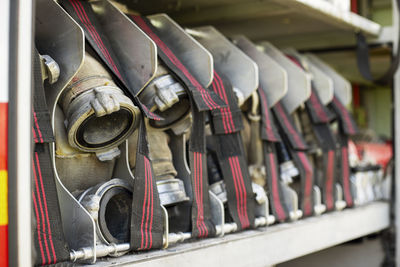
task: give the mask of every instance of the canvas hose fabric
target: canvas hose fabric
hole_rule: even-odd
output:
[[[189,143],[189,159],[191,172],[192,204],[192,236],[201,238],[215,236],[215,226],[211,219],[207,165],[205,133],[205,112],[221,108],[226,107],[226,103],[214,92],[203,87],[195,77],[189,72],[188,68],[184,65],[175,52],[168,45],[169,40],[173,42],[176,40],[170,40],[170,36],[154,27],[147,18],[139,16],[129,16],[133,22],[145,32],[157,45],[159,58],[170,71],[181,81],[188,93],[190,98],[193,121]]]
[[[214,71],[214,78],[210,88],[225,101],[229,106],[211,111],[213,135],[215,148],[218,161],[226,187],[229,212],[239,229],[245,229],[254,226],[255,213],[254,208],[255,200],[244,152],[240,131],[243,127],[241,111],[238,105],[232,86],[227,78]]]
[[[298,131],[292,118],[280,100],[272,109],[274,115],[282,137],[298,170],[299,170],[301,187],[299,194],[300,206],[303,212],[304,217],[313,215],[313,197],[312,193],[314,182],[314,173],[313,168],[307,156],[306,151],[308,147],[304,140],[303,136]]]
[[[138,131],[138,142],[136,156],[135,178],[133,184],[133,194],[131,224],[130,231],[131,239],[130,241],[132,250],[146,250],[154,248],[161,248],[163,245],[163,212],[160,203],[152,166],[149,155],[149,151],[146,136],[146,129],[144,125],[144,119],[143,116]],[[110,44],[110,41],[98,22],[90,3],[88,1],[72,0],[62,0],[60,3],[82,28],[85,33],[85,38],[103,62],[112,72],[115,76],[116,80],[125,91],[138,106],[147,118],[157,120],[163,119],[149,111],[145,105],[142,105],[136,96],[136,92],[134,86],[130,84],[127,78],[127,71],[123,69]]]
[[[267,184],[269,199],[273,213],[276,219],[280,221],[286,221],[289,217],[289,210],[287,205],[287,201],[284,195],[281,182],[279,178],[279,165],[276,152],[275,143],[282,141],[275,124],[272,114],[268,105],[268,100],[267,95],[263,88],[259,87],[257,91],[260,99],[261,115],[261,123],[260,132],[263,143],[263,149],[264,163],[266,170]]]
[[[339,181],[343,189],[344,199],[348,208],[354,206],[354,201],[351,189],[350,182],[350,168],[349,163],[348,142],[350,137],[358,133],[358,128],[352,116],[340,100],[335,95],[332,101],[329,106],[331,110],[336,116],[336,118],[339,124],[337,138],[337,142],[339,146],[336,152],[336,158],[337,162],[336,167],[336,176],[339,177]]]
[[[69,249],[64,237],[59,204],[50,152],[50,144],[54,142],[54,138],[50,120],[50,115],[45,98],[42,80],[41,68],[39,55],[36,50],[33,55],[34,61],[34,81],[33,104],[33,122],[32,133],[34,140],[34,151],[32,159],[32,180],[33,224],[33,235],[35,261],[35,265],[48,265],[69,260]]]

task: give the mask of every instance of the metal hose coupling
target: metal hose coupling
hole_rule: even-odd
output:
[[[187,119],[190,114],[190,102],[187,94],[184,88],[169,72],[160,62],[158,65],[156,76],[139,95],[140,101],[147,106],[149,110],[159,115],[165,119],[160,121],[150,120],[149,122],[150,126],[159,129],[165,129],[172,128],[179,124],[185,124],[183,128],[187,129],[190,127],[191,121]],[[182,125],[178,127],[182,128]]]
[[[110,160],[119,154],[119,150],[116,147],[124,141],[138,127],[140,111],[124,93],[113,81],[110,75],[104,67],[95,59],[90,54],[86,53],[85,60],[83,66],[64,91],[59,102],[65,115],[65,125],[67,129],[68,141],[71,146],[82,151],[91,152],[95,152],[100,160]]]
[[[129,243],[130,237],[130,223],[132,199],[132,186],[125,180],[115,178],[109,181],[99,184],[86,190],[77,197],[78,200],[82,205],[90,214],[95,221],[97,238],[98,242],[105,244],[114,244]]]

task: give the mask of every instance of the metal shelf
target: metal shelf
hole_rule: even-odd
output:
[[[145,15],[156,13],[165,12],[183,26],[213,25],[226,35],[244,34],[254,41],[268,40],[278,46],[293,46],[298,49],[311,49],[354,44],[354,33],[360,31],[364,33],[370,38],[376,38],[380,34],[381,26],[376,23],[354,13],[342,10],[323,0],[198,0],[186,1],[166,0],[162,1],[154,0],[140,0],[136,1],[116,0]]]
[[[291,223],[279,224],[269,227],[228,235],[222,238],[217,238],[182,244],[171,247],[165,250],[147,252],[134,255],[128,255],[118,258],[109,258],[99,262],[94,266],[130,266],[143,267],[189,266],[193,267],[214,266],[268,266],[283,262],[352,240],[363,236],[383,230],[389,226],[389,204],[385,202],[375,202],[368,205],[342,211],[325,214],[319,217],[314,217]]]

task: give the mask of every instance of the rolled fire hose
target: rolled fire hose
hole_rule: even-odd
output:
[[[64,91],[59,102],[65,115],[65,125],[67,129],[67,135],[69,144],[73,147],[85,152],[95,152],[100,160],[108,160],[113,158],[117,155],[116,147],[129,137],[139,124],[139,110],[123,92],[113,81],[110,75],[104,67],[94,58],[86,52],[83,66]]]

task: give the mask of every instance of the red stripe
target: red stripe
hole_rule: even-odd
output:
[[[37,196],[40,210],[41,218],[43,227],[42,232],[45,246],[47,255],[48,257],[48,263],[51,263],[51,259],[47,241],[46,228],[45,230],[46,226],[45,219],[43,209],[42,202],[40,197],[39,188],[36,169],[34,162],[32,158],[33,169],[35,181],[35,185],[36,191]]]
[[[220,110],[224,123],[225,125],[226,123],[226,129],[224,126],[225,133],[227,133],[231,131],[228,119],[227,112],[226,108],[220,108]],[[214,72],[214,81],[218,89],[218,90],[217,94],[226,102],[228,102],[224,97],[222,92],[220,84],[216,77],[216,72]]]
[[[220,84],[223,95],[223,98],[226,103],[229,104],[229,102],[227,97],[225,88],[222,80],[218,74],[214,70],[214,75],[219,82]],[[229,122],[231,127],[228,128],[230,128],[230,132],[233,132],[235,128],[233,120],[231,111],[229,105],[227,106],[229,107],[225,108],[227,113],[228,119],[229,117]]]
[[[199,178],[198,171],[198,167],[197,152],[193,152],[194,169],[193,171],[194,175],[195,187],[196,203],[197,209],[197,213],[196,224],[199,231],[199,236],[200,238],[203,234],[203,230],[201,226],[200,219],[200,207],[199,203],[200,199],[199,192],[199,187],[198,176]]]
[[[148,248],[149,236],[148,229],[149,229],[148,225],[150,217],[150,193],[151,189],[150,184],[150,178],[151,180],[150,174],[149,167],[147,163],[146,157],[144,157],[144,161],[146,166],[147,172],[147,178],[148,176],[147,183],[147,207],[146,218],[145,231],[146,241],[145,246],[146,250]]]
[[[276,104],[276,108],[280,115],[281,119],[283,119],[283,122],[290,133],[294,139],[297,146],[298,146],[301,148],[305,148],[305,147],[302,140],[301,141],[300,137],[297,132],[293,127],[293,126],[289,121],[284,111],[281,103],[280,102]]]
[[[84,18],[86,18],[87,21],[89,25],[92,29],[92,33],[93,31],[95,35],[100,44],[103,48],[105,52],[105,56],[110,64],[111,64],[118,77],[122,80],[122,77],[112,58],[109,53],[97,31],[93,25],[92,25],[90,20],[87,15],[85,10],[81,2],[76,0],[75,0],[81,8]]]
[[[150,226],[149,230],[150,238],[150,243],[149,248],[152,248],[152,229],[153,217],[154,207],[153,202],[154,204],[153,189],[153,177],[151,168],[149,160],[146,157],[147,164],[148,164],[150,179],[151,184],[150,188],[151,196],[151,209]]]
[[[91,23],[90,19],[89,19],[83,6],[80,1],[74,0],[70,0],[71,3],[79,18],[89,32],[96,44],[100,49],[101,50],[103,55],[108,62],[112,67],[118,77],[123,81],[122,77],[113,60],[109,54],[107,49],[104,45],[101,38],[98,34],[95,28]],[[78,10],[81,15],[80,17],[78,14]],[[76,5],[73,4],[75,3]]]
[[[281,203],[279,194],[277,173],[275,168],[276,164],[275,160],[275,156],[272,152],[268,154],[271,173],[272,187],[272,191],[274,202],[275,209],[279,220],[284,220],[286,216]]]
[[[238,189],[239,195],[239,201],[240,205],[239,210],[240,210],[241,226],[243,228],[246,222],[245,223],[245,219],[243,215],[243,205],[244,205],[242,189],[240,184],[238,176],[238,172],[236,166],[234,157],[232,157],[232,163],[235,174],[235,177]]]
[[[201,94],[203,100],[210,110],[220,108],[220,106],[215,103],[211,98],[209,94],[200,84],[189,72],[186,68],[181,62],[165,44],[150,28],[142,18],[138,16],[130,16],[140,28],[148,34],[151,39],[152,39],[171,61],[177,68],[181,70],[186,77],[197,89]]]
[[[326,201],[327,209],[330,210],[334,208],[333,191],[333,186],[334,180],[333,182],[334,172],[334,167],[335,153],[333,150],[329,150],[328,153],[327,163],[326,176]]]
[[[41,254],[42,261],[43,265],[46,264],[46,261],[44,253],[43,248],[41,237],[41,226],[39,218],[39,214],[37,204],[36,198],[33,191],[32,190],[32,195],[34,206],[35,213],[36,215],[36,223],[38,239],[39,246]]]
[[[242,220],[240,197],[237,184],[236,177],[236,173],[233,164],[232,157],[230,157],[228,158],[231,170],[234,183],[235,191],[236,195],[236,199],[237,209],[238,214],[241,225],[243,225],[243,218]]]
[[[36,134],[34,127],[32,127],[32,131],[35,143],[39,142],[39,141]]]
[[[8,258],[8,225],[0,225],[0,266],[2,267],[6,267],[9,265]]]
[[[311,165],[304,152],[298,152],[297,154],[303,166],[306,173],[304,189],[304,202],[306,203],[303,203],[305,211],[305,215],[311,215],[312,213],[311,197],[313,181],[313,170]]]
[[[56,263],[57,261],[55,250],[52,238],[51,226],[50,225],[48,211],[47,206],[47,202],[44,190],[42,173],[41,172],[39,157],[36,151],[35,153],[37,168],[39,176],[41,188],[43,200],[45,210],[47,226],[48,234],[48,238],[50,242],[51,249],[53,254],[53,259],[54,259],[53,263]]]
[[[225,133],[227,132],[227,128],[225,115],[222,111],[222,109],[220,109],[221,111],[222,120]],[[217,81],[214,79],[212,83],[212,86],[215,93],[219,94],[217,90]],[[219,90],[219,87],[218,88]]]
[[[250,225],[247,212],[247,192],[244,183],[242,172],[240,166],[239,160],[237,156],[233,158],[234,159],[236,166],[238,174],[239,187],[240,186],[241,186],[243,191],[243,203],[242,210],[245,222],[245,224],[241,226],[243,227],[241,228],[246,228]]]
[[[316,113],[316,114],[320,120],[324,122],[328,122],[329,121],[328,117],[323,108],[320,101],[318,99],[316,94],[313,89],[310,97],[310,101]]]
[[[266,132],[268,136],[268,138],[273,140],[277,140],[272,131],[271,120],[271,119],[269,116],[268,104],[267,101],[265,93],[261,87],[260,86],[258,90],[259,90],[263,105],[264,112],[265,116]]]
[[[147,198],[147,182],[148,178],[147,171],[147,166],[148,165],[144,164],[145,170],[145,188],[144,193],[145,191],[144,198],[142,209],[142,213],[141,230],[141,247],[139,248],[143,249],[144,247],[144,235],[143,230],[145,214]],[[144,162],[145,164],[145,159]]]
[[[36,112],[33,112],[34,117],[34,121],[36,128],[38,132],[39,137],[41,142],[43,143],[43,139],[42,134],[40,128],[38,124],[37,115],[36,117]]]
[[[350,134],[354,134],[356,133],[351,120],[349,116],[349,115],[348,111],[336,97],[334,97],[333,101],[339,109],[341,113],[343,120],[344,118],[345,123],[347,126]]]
[[[347,147],[342,147],[342,170],[343,184],[343,188],[346,202],[348,206],[352,206],[353,204],[353,200],[351,194],[350,184],[349,177],[348,155],[348,151]]]
[[[201,209],[202,221],[205,231],[205,236],[208,236],[208,230],[205,224],[204,219],[204,211],[203,202],[204,204],[203,195],[204,197],[203,188],[203,179],[204,181],[203,176],[202,155],[201,153],[197,153],[199,154],[200,173],[200,185],[201,203]]]
[[[0,170],[7,170],[8,150],[7,152],[8,134],[8,103],[0,103]]]

